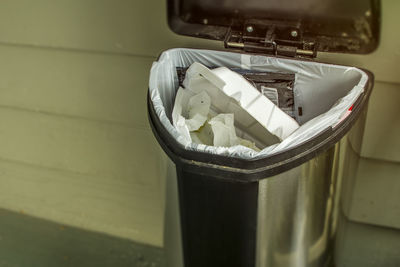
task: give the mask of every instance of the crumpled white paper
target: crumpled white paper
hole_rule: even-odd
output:
[[[229,147],[239,145],[245,146],[251,148],[256,151],[260,151],[260,149],[256,147],[255,143],[248,140],[243,139],[237,136],[234,124],[234,114],[231,113],[227,114],[220,114],[214,117],[208,122],[211,126],[213,133],[213,142],[214,146]]]
[[[208,94],[204,90],[200,93],[196,94],[187,89],[179,88],[175,102],[173,114],[174,126],[185,136],[192,142],[209,145],[225,147],[229,147],[238,145],[242,145],[253,149],[259,152],[259,150],[253,142],[237,137],[234,122],[234,114],[219,114],[213,117],[210,113],[214,113],[210,110],[211,104],[211,100]]]
[[[214,146],[218,146],[229,147],[237,145],[238,143],[234,125],[234,115],[232,114],[219,114],[211,119],[209,122],[210,125],[214,134],[213,139]]]
[[[189,119],[186,120],[186,124],[188,127],[189,131],[193,131],[197,130],[202,126],[203,126],[207,118],[210,108],[211,104],[211,100],[208,94],[204,91],[191,97],[189,100],[187,107],[189,115]]]

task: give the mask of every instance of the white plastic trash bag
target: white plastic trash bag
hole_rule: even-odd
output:
[[[257,55],[207,50],[178,48],[165,51],[160,55],[159,60],[153,63],[150,73],[149,87],[150,99],[160,121],[170,135],[188,150],[248,159],[262,158],[270,155],[289,150],[315,137],[322,132],[329,128],[337,127],[343,118],[348,115],[349,109],[362,93],[368,79],[367,74],[358,68],[328,64],[310,61],[304,61]],[[193,137],[207,141],[207,132],[213,130],[209,123],[200,128],[200,133],[195,136],[190,133],[186,136],[179,131],[173,125],[172,111],[176,97],[188,97],[177,95],[179,84],[176,68],[187,68],[196,62],[200,63],[209,68],[214,68],[223,66],[229,68],[239,68],[253,71],[295,73],[295,82],[293,87],[295,102],[295,117],[301,126],[286,137],[281,142],[265,147],[260,151],[256,151],[251,148],[241,145],[231,147],[213,146],[206,142],[196,143]],[[243,139],[253,141],[258,145],[256,138],[239,129],[236,129],[237,136]],[[196,116],[190,116],[190,112],[185,115],[191,122],[191,127],[196,127],[205,117]],[[214,97],[209,95],[212,103]],[[192,103],[198,100],[193,99]],[[233,98],[238,99],[233,94]]]

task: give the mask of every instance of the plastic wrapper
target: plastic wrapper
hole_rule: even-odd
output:
[[[240,74],[247,80],[264,95],[287,114],[294,118],[294,103],[295,99],[294,96],[293,89],[295,78],[295,74],[289,73],[283,73],[267,72],[247,70],[245,69],[234,68],[231,70]],[[188,68],[181,67],[177,67],[177,74],[178,78],[179,86],[183,86],[183,82]]]

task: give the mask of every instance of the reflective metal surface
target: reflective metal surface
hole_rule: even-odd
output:
[[[365,108],[357,122],[345,137],[333,147],[302,165],[288,171],[261,181],[259,187],[258,215],[256,263],[256,267],[265,267],[269,266],[280,267],[318,267],[334,263],[334,246],[336,253],[336,258],[341,252],[339,241],[335,247],[339,219],[347,210],[351,201],[355,175],[357,170],[367,109]]]
[[[257,267],[276,266],[294,266],[298,267],[309,266],[322,266],[328,261],[329,257],[327,250],[330,242],[330,228],[332,216],[332,207],[334,200],[336,188],[334,166],[335,151],[339,148],[336,146],[300,166],[278,175],[261,181],[259,188],[257,248]]]

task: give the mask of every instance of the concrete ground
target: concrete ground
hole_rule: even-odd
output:
[[[128,240],[117,238],[99,233],[91,232],[69,227],[49,221],[31,217],[24,214],[11,212],[0,208],[0,267],[63,267],[72,266],[77,267],[81,266],[90,267],[88,266],[105,267],[113,266],[122,267],[126,266],[135,267],[158,267],[163,266],[163,256],[162,249],[141,244]]]

